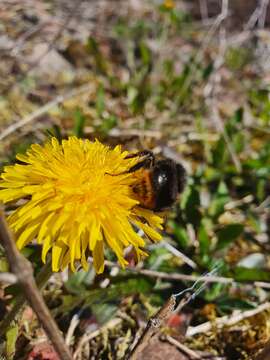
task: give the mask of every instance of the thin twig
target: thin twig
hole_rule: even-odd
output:
[[[191,259],[187,257],[184,253],[181,252],[169,243],[164,241],[161,245],[167,249],[170,252],[174,255],[179,258],[185,263],[191,267],[193,269],[197,269],[198,267],[196,263]]]
[[[254,209],[256,213],[257,212],[265,211],[265,208],[269,207],[270,203],[270,196],[267,196],[262,202],[261,204]]]
[[[161,131],[157,130],[150,130],[142,129],[144,130],[139,129],[125,128],[126,129],[114,128],[113,129],[109,131],[109,135],[114,137],[121,136],[143,136],[152,137],[157,139],[161,139],[163,134],[162,133]],[[87,131],[87,126],[85,130]],[[92,131],[93,133],[93,128]]]
[[[54,107],[67,100],[71,98],[94,89],[93,84],[85,84],[80,87],[74,89],[70,91],[65,94],[57,96],[55,99],[49,102],[43,106],[37,109],[37,110],[26,116],[24,118],[9,126],[4,130],[2,132],[0,135],[0,140],[2,140],[14,132],[38,118],[46,113]]]
[[[69,346],[71,343],[74,332],[76,328],[80,322],[80,319],[78,314],[76,314],[72,317],[66,336],[65,341],[67,346]]]
[[[62,360],[72,360],[72,357],[57,326],[38,289],[33,276],[33,270],[31,264],[24,256],[20,254],[16,247],[14,238],[9,230],[5,219],[3,210],[1,208],[0,213],[0,238],[6,254],[8,262],[12,271],[16,276],[26,299],[35,312],[49,338],[56,350]]]
[[[168,280],[175,281],[190,281],[192,282],[200,280],[205,281],[208,283],[220,283],[224,284],[239,285],[244,283],[242,282],[236,282],[233,278],[218,276],[208,276],[205,280],[205,277],[201,275],[191,275],[175,273],[169,273],[152,270],[147,269],[131,268],[127,268],[126,270],[131,272],[141,274],[153,278]],[[270,283],[258,281],[252,281],[252,285],[263,288],[270,288]],[[120,266],[116,263],[105,260],[105,265],[111,268],[116,267],[120,268]],[[89,258],[89,261],[92,262],[92,258]],[[248,281],[245,283],[249,283]]]
[[[195,360],[200,360],[201,358],[201,356],[196,353],[196,352],[191,349],[190,349],[186,346],[182,344],[178,341],[169,335],[166,335],[165,338],[165,340],[176,347],[182,352],[189,356],[190,359]]]
[[[11,274],[13,273],[4,272],[2,273],[0,273],[0,283],[15,284],[18,280],[16,276],[17,275]]]
[[[260,0],[258,5],[253,12],[244,27],[244,30],[250,30],[254,28],[258,22],[259,28],[263,28],[265,24],[266,14],[269,0]]]
[[[135,273],[141,274],[149,277],[168,280],[177,281],[190,281],[192,282],[200,280],[205,280],[205,277],[200,275],[191,275],[175,273],[169,273],[147,269],[133,268],[130,267],[125,270]],[[211,276],[207,277],[206,281],[210,283],[215,283],[217,282],[225,284],[232,284],[235,282],[233,278],[222,277],[218,276]],[[118,264],[107,260],[105,260],[105,265],[111,268],[112,267],[120,267]],[[90,259],[88,260],[92,262],[92,258],[88,258]],[[270,288],[270,283],[269,286]]]
[[[141,352],[145,349],[150,339],[158,333],[161,326],[163,326],[172,314],[175,308],[176,300],[175,296],[171,296],[169,299],[156,314],[156,315],[149,319],[145,329],[141,336],[138,340],[134,347],[127,356],[127,360],[136,360]]]
[[[250,194],[246,196],[237,200],[234,200],[230,201],[224,206],[225,210],[229,210],[229,211],[238,207],[248,204],[252,203],[254,200],[254,196]]]
[[[123,321],[121,318],[115,318],[110,321],[99,329],[96,330],[89,333],[84,334],[82,338],[81,338],[75,351],[73,355],[73,358],[76,359],[79,355],[81,353],[82,349],[86,343],[98,336],[103,332],[116,327],[117,326]]]
[[[260,1],[260,5],[261,11],[260,16],[258,20],[258,24],[259,28],[264,28],[266,19],[268,4],[269,6],[269,0],[262,0]]]
[[[270,309],[270,302],[266,302],[266,303],[259,305],[256,309],[248,310],[243,312],[239,311],[236,312],[232,315],[228,316],[224,316],[215,320],[213,323],[213,321],[209,321],[194,327],[190,327],[188,328],[186,333],[186,337],[191,337],[198,334],[203,333],[205,333],[209,331],[213,328],[221,328],[225,326],[231,326],[243,320],[256,315],[259,313]]]

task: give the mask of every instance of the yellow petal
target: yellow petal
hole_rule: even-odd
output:
[[[62,262],[61,267],[61,271],[62,271],[69,265],[70,261],[70,251],[68,250],[64,256]]]
[[[50,234],[50,223],[53,222],[55,213],[52,213],[47,216],[47,217],[42,223],[39,231],[37,241],[38,239],[38,243],[41,243],[43,238],[48,235]]]
[[[103,241],[97,241],[96,245],[93,251],[93,260],[94,267],[98,275],[104,271],[104,254],[103,245]]]
[[[158,241],[162,240],[162,236],[159,233],[149,226],[138,221],[134,220],[133,221],[135,225],[136,225],[143,230],[146,235],[154,241]]]
[[[37,233],[37,232],[40,225],[39,223],[31,226],[29,226],[23,231],[19,237],[16,242],[18,248],[21,249],[28,243],[33,240]]]
[[[62,243],[57,243],[53,245],[52,250],[52,270],[53,272],[57,272],[60,270],[61,266],[62,259],[66,251],[67,247]]]
[[[52,241],[50,236],[46,236],[43,242],[42,253],[42,262],[45,263],[46,263],[46,257],[48,252],[52,246]]]
[[[23,198],[25,195],[24,191],[21,189],[4,189],[0,190],[0,201],[3,201],[4,203],[21,198]]]
[[[97,240],[100,238],[100,222],[97,220],[95,216],[93,216],[93,218],[91,226],[89,242],[89,248],[91,251],[95,248]]]

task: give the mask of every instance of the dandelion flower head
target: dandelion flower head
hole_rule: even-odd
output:
[[[175,8],[175,2],[172,0],[164,0],[163,5],[165,8],[170,10]]]
[[[46,262],[48,251],[52,253],[52,271],[62,270],[68,266],[74,271],[76,264],[80,262],[84,269],[88,268],[87,257],[92,256],[95,269],[100,274],[104,269],[104,246],[109,246],[115,253],[121,266],[127,265],[124,255],[124,249],[130,245],[134,247],[138,259],[146,254],[143,250],[146,241],[135,230],[142,229],[144,233],[154,241],[158,241],[161,237],[157,230],[162,228],[162,219],[150,210],[141,208],[132,190],[132,185],[136,180],[135,174],[126,172],[138,162],[138,158],[126,158],[128,151],[122,151],[120,145],[112,149],[97,141],[93,142],[72,137],[59,143],[54,137],[43,146],[36,144],[32,145],[25,155],[16,155],[20,163],[5,167],[0,177],[0,202],[18,201],[18,207],[8,216],[8,222],[16,237],[17,247],[21,249],[34,240],[42,246],[42,261]]]

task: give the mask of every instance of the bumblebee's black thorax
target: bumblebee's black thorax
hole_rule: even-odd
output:
[[[160,160],[156,162],[152,170],[152,178],[155,195],[155,210],[157,211],[162,210],[169,207],[174,203],[176,199],[178,194],[182,192],[185,182],[185,175],[186,173],[182,165],[176,163],[170,159],[166,159],[164,160]]]

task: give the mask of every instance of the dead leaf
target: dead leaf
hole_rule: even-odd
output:
[[[34,347],[27,357],[27,360],[60,360],[60,358],[53,348],[49,343],[45,342],[40,344],[34,346]]]

